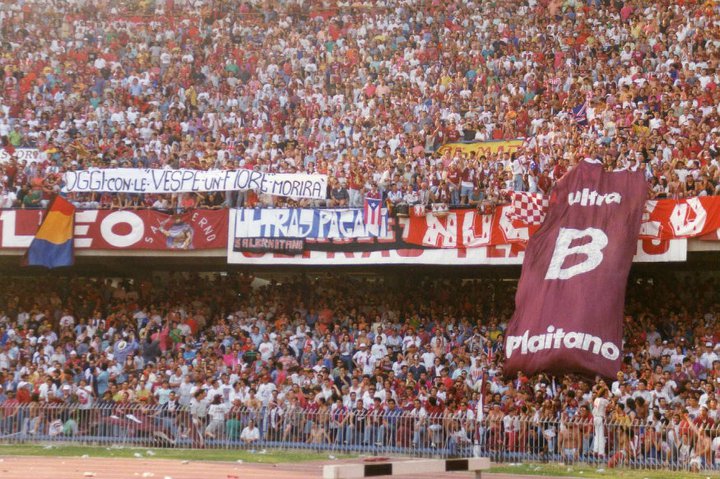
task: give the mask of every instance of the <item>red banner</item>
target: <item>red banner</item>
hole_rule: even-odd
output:
[[[626,284],[640,226],[647,189],[642,172],[605,172],[602,165],[582,162],[558,182],[552,194],[548,214],[541,228],[528,243],[516,297],[516,309],[506,331],[505,374],[510,377],[519,371],[529,374],[544,372],[563,374],[575,372],[590,375],[614,376],[621,366],[623,313]]]
[[[405,242],[430,248],[470,248],[521,242],[526,242],[541,226],[527,224],[515,219],[513,205],[497,207],[492,214],[480,214],[479,210],[461,209],[454,209],[440,216],[432,213],[422,216],[415,216],[412,210],[406,231]],[[699,237],[704,240],[715,241],[720,240],[720,196],[714,196],[681,200],[654,200],[646,201],[639,238],[645,240],[664,240]]]
[[[720,241],[720,229],[712,231],[712,232],[701,237],[699,239],[703,241]]]
[[[482,214],[476,209],[454,209],[441,215],[432,213],[422,216],[411,215],[409,220],[404,239],[408,243],[431,248],[471,248],[520,242],[527,242],[532,235],[540,226],[523,224],[510,219],[511,207],[507,205],[495,209],[494,214]]]
[[[646,202],[640,236],[644,238],[658,239],[686,238],[710,235],[720,229],[720,197],[715,196],[685,199],[677,201],[673,200],[652,200]]]
[[[170,250],[221,249],[227,248],[228,215],[226,210],[196,210],[179,215],[170,215],[151,210],[87,210],[75,212],[74,247],[81,249],[106,250],[118,249],[137,250]],[[0,248],[15,249],[27,248],[32,240],[43,218],[44,210],[2,210],[0,214]]]

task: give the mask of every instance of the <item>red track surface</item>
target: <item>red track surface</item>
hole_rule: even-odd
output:
[[[0,479],[133,479],[137,478],[168,479],[299,479],[322,478],[322,465],[329,464],[337,464],[341,461],[321,462],[311,462],[279,465],[250,463],[207,462],[149,459],[89,458],[59,457],[28,457],[6,456],[0,458]],[[394,476],[414,479],[457,479],[473,477],[468,473],[447,473],[443,474],[420,474],[413,476]],[[494,479],[520,479],[528,477],[535,479],[542,479],[542,476],[528,476],[497,474],[483,474],[483,477]],[[344,462],[357,462],[357,460],[349,460]]]

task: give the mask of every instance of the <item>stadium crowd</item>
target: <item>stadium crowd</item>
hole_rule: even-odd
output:
[[[671,275],[629,281],[622,369],[614,380],[597,378],[503,375],[503,332],[512,311],[515,283],[495,280],[458,281],[427,278],[414,283],[396,280],[296,276],[259,287],[248,274],[211,276],[182,275],[119,281],[74,278],[0,279],[0,437],[104,436],[118,441],[123,436],[156,436],[172,443],[187,441],[198,448],[218,438],[253,443],[258,440],[323,445],[445,449],[454,453],[474,446],[496,453],[561,454],[566,460],[591,459],[616,464],[642,460],[695,468],[713,467],[720,456],[720,408],[716,391],[720,378],[720,334],[716,325],[720,314],[716,280]]]
[[[718,150],[720,109],[718,84],[719,6],[715,1],[683,0],[512,0],[480,1],[458,0],[259,1],[145,0],[137,1],[29,0],[0,2],[0,114],[2,207],[39,207],[58,189],[63,171],[93,168],[133,168],[256,169],[267,172],[316,172],[329,174],[328,205],[359,207],[368,191],[394,202],[464,204],[501,200],[508,190],[545,191],[578,160],[590,157],[604,162],[608,169],[642,169],[653,196],[675,198],[719,194]],[[173,208],[281,205],[321,206],[322,202],[231,192],[220,195],[114,195],[99,193],[67,195],[79,206],[94,208]],[[442,144],[459,141],[507,140],[524,138],[524,146],[512,153],[437,151]],[[25,147],[40,149],[38,161],[18,160],[18,150]]]

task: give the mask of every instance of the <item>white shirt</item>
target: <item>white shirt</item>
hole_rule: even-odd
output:
[[[374,344],[373,345],[371,349],[371,353],[375,358],[380,359],[384,358],[387,354],[387,347],[383,344],[376,344],[378,343]]]
[[[433,366],[436,355],[431,351],[425,351],[421,356],[422,362],[426,369],[430,369]]]
[[[257,397],[260,399],[264,406],[267,406],[272,396],[272,391],[277,389],[276,388],[275,384],[271,382],[266,382],[268,383],[263,383],[258,386],[257,391]]]
[[[670,379],[665,382],[665,384],[662,389],[663,393],[667,395],[670,399],[671,400],[674,398],[675,394],[675,389],[677,389],[677,384],[674,380]]]
[[[268,341],[264,341],[259,345],[258,350],[260,353],[262,361],[268,361],[272,355],[274,351],[274,346],[272,342]]]
[[[224,421],[226,412],[228,411],[228,407],[223,403],[218,404],[214,404],[209,407],[208,413],[213,421]]]
[[[596,417],[605,417],[607,407],[609,403],[608,399],[601,397],[599,397],[594,400],[592,414]]]
[[[682,364],[683,360],[684,360],[685,356],[684,354],[678,353],[677,352],[670,356],[670,361],[673,366],[676,364]],[[683,181],[685,180],[680,180]]]
[[[240,436],[241,440],[250,441],[256,441],[260,439],[259,429],[256,427],[251,428],[247,425],[242,431]]]
[[[639,397],[641,397],[645,400],[646,404],[650,405],[651,404],[652,396],[651,392],[647,390],[641,391],[638,390],[633,393],[633,398],[636,399]]]
[[[661,389],[660,391],[654,390],[651,393],[652,401],[651,406],[654,408],[658,407],[659,403],[662,398],[665,398],[667,402],[670,402],[670,398],[665,391]]]
[[[44,401],[48,401],[53,398],[57,395],[57,386],[52,382],[49,386],[46,381],[39,386],[38,391],[40,400]]]
[[[353,355],[353,359],[359,366],[363,368],[363,374],[367,374],[365,371],[370,368],[370,362],[372,361],[374,366],[375,358],[365,350],[360,350]]]
[[[421,406],[420,408],[413,408],[410,412],[410,417],[416,418],[419,419],[425,419],[427,416],[427,412],[424,407]]]
[[[182,382],[178,388],[179,398],[179,402],[183,405],[187,406],[191,401],[192,395],[196,389],[195,385],[190,382]]]
[[[374,400],[375,394],[371,395],[370,395],[369,391],[366,391],[363,395],[362,397],[363,405],[366,409],[370,409],[374,404]]]
[[[190,413],[193,418],[202,418],[206,417],[208,412],[207,405],[207,399],[202,400],[200,401],[195,398],[193,398],[190,403]]]
[[[405,336],[403,339],[402,343],[403,347],[403,351],[406,351],[409,347],[414,346],[419,348],[420,347],[422,342],[419,336]]]
[[[504,415],[503,422],[504,428],[506,432],[510,432],[519,431],[520,427],[520,421],[519,416]]]
[[[713,362],[720,359],[717,354],[713,351],[709,352],[706,352],[702,354],[700,358],[700,362],[706,370],[712,369]]]
[[[17,199],[17,195],[12,191],[8,191],[0,195],[0,208],[11,208],[14,204]]]
[[[648,351],[651,357],[654,358],[658,358],[662,355],[664,348],[662,345],[652,344],[649,347]]]
[[[520,175],[524,174],[524,167],[519,158],[514,159],[511,164],[512,174],[515,175]]]

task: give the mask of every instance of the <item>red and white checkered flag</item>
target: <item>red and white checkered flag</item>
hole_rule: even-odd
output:
[[[508,217],[513,221],[518,221],[530,225],[541,225],[546,215],[549,204],[549,197],[540,194],[521,192],[513,192],[511,200],[511,210]]]

